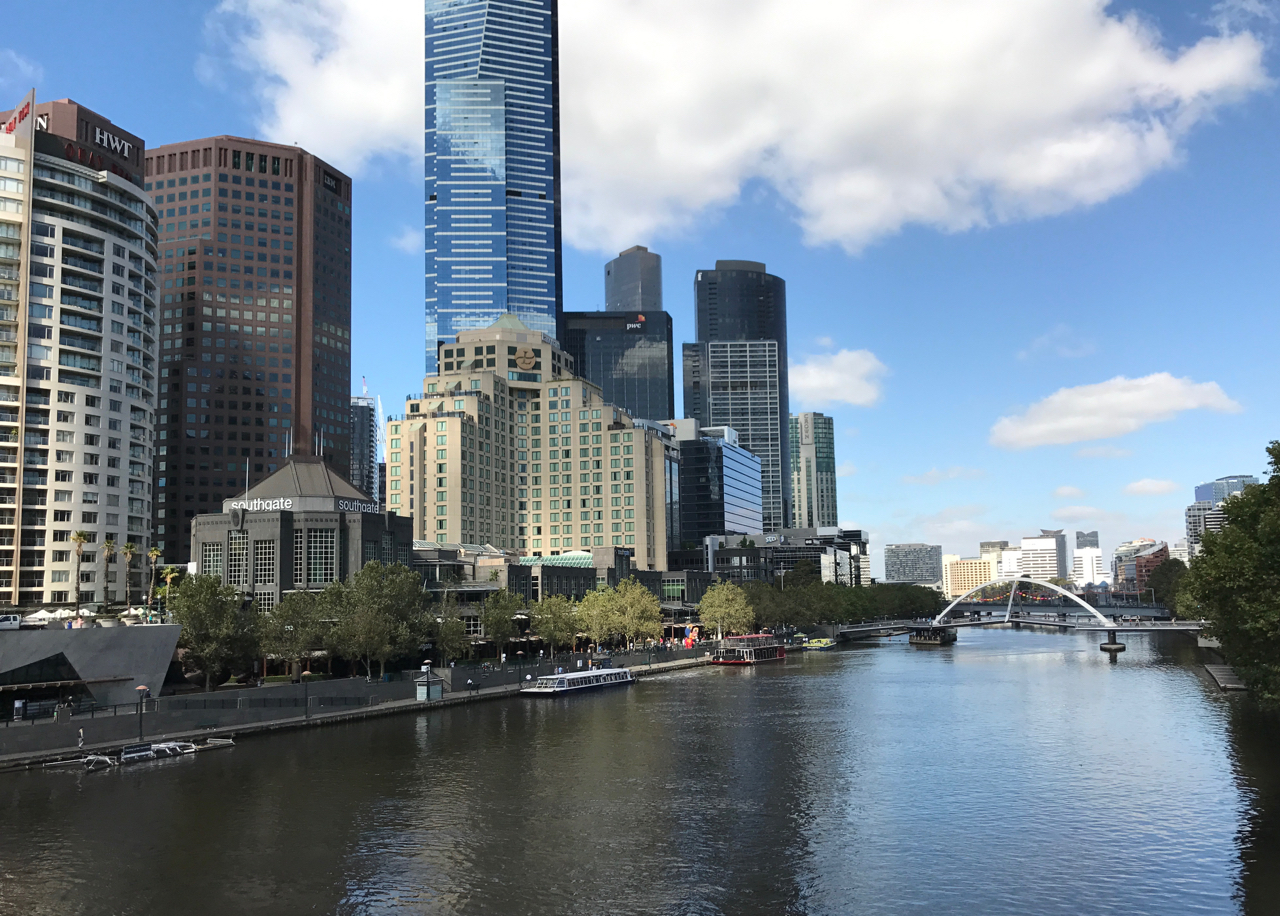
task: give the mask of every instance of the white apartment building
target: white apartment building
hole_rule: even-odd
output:
[[[1111,580],[1111,573],[1104,564],[1100,548],[1094,547],[1077,547],[1074,552],[1071,579],[1074,585],[1081,588],[1091,584],[1097,585],[1105,582],[1109,584]]]

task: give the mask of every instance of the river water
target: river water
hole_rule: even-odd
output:
[[[1275,720],[1206,682],[1188,637],[1175,634],[1126,635],[1129,650],[1112,665],[1090,635],[966,629],[951,648],[915,648],[898,639],[874,646],[800,655],[755,670],[693,669],[595,695],[503,701],[242,740],[235,749],[101,773],[35,772],[0,777],[0,914],[86,914],[662,914],[1269,914],[1280,914],[1280,734]]]

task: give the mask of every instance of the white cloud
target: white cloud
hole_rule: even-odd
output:
[[[1047,333],[1034,339],[1025,350],[1019,352],[1018,358],[1024,360],[1035,358],[1048,354],[1064,358],[1079,358],[1093,354],[1096,349],[1094,342],[1080,337],[1066,324],[1058,324]]]
[[[869,350],[851,350],[843,349],[833,354],[813,355],[802,362],[789,364],[789,390],[793,403],[817,406],[828,403],[842,403],[858,406],[870,406],[876,403],[881,395],[880,379],[888,370]]]
[[[1161,495],[1176,491],[1179,487],[1175,482],[1168,480],[1145,478],[1129,484],[1124,488],[1124,492],[1131,495]]]
[[[1079,498],[1085,496],[1084,491],[1079,488],[1072,486],[1061,486],[1056,488],[1053,495],[1057,498]]]
[[[1173,51],[1137,14],[1112,14],[1101,0],[683,0],[593,0],[560,7],[564,234],[576,246],[605,252],[693,225],[704,212],[733,203],[751,180],[767,182],[793,206],[809,243],[839,243],[852,251],[912,223],[954,231],[1054,214],[1104,201],[1178,161],[1187,132],[1222,105],[1267,84],[1261,38],[1222,19],[1224,31]],[[251,69],[265,106],[259,130],[271,139],[299,143],[355,172],[373,156],[389,152],[418,162],[423,136],[422,6],[419,0],[222,0],[208,24],[223,59]]]
[[[1131,450],[1110,446],[1105,445],[1101,446],[1087,447],[1079,449],[1075,452],[1076,457],[1087,458],[1100,458],[1105,459],[1109,458],[1116,459],[1129,457],[1133,454]]]
[[[1106,511],[1094,507],[1078,505],[1061,507],[1052,513],[1055,520],[1072,523],[1087,521],[1095,521],[1106,516]]]
[[[0,88],[7,92],[17,92],[24,93],[43,78],[42,68],[36,63],[10,49],[0,48]],[[21,97],[10,99],[0,99],[0,110],[6,110],[21,101]]]
[[[827,348],[834,346],[834,341],[832,337],[828,336],[819,336],[815,341],[819,346]]]
[[[854,476],[856,472],[856,468],[852,462],[845,461],[838,465],[836,469],[836,477],[849,477]]]
[[[407,254],[421,255],[425,252],[424,229],[405,226],[397,235],[390,238],[389,243],[392,247]]]
[[[902,481],[909,484],[932,486],[945,480],[964,479],[973,479],[983,477],[985,472],[979,469],[966,468],[957,466],[942,470],[934,468],[924,474],[916,476],[903,476]]]
[[[1022,415],[1001,417],[991,429],[990,444],[1003,448],[1018,449],[1110,438],[1135,431],[1150,423],[1170,420],[1182,411],[1200,409],[1234,413],[1243,409],[1214,382],[1198,383],[1166,373],[1158,373],[1136,379],[1117,377],[1105,382],[1062,389],[1032,405]]]

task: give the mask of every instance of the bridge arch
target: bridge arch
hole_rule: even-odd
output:
[[[991,586],[1006,583],[1027,583],[1044,587],[1072,600],[1099,620],[1104,627],[1113,628],[1117,625],[1093,607],[1069,591],[1051,583],[1022,576],[1012,576],[997,578],[973,589],[952,601],[934,620],[934,625],[944,625],[952,611],[957,605],[974,594]],[[1013,595],[1011,591],[1009,608],[1011,612]],[[1006,620],[1010,617],[1007,611]]]

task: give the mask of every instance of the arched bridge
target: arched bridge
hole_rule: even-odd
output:
[[[1049,582],[1021,576],[1000,577],[977,587],[952,601],[933,621],[935,626],[945,625],[955,607],[973,595],[991,586],[1009,583],[1013,586],[1019,583],[1032,584],[1046,588],[1073,601],[1100,621],[1102,626],[1108,629],[1117,629],[1117,624],[1071,592]],[[1012,620],[1012,607],[1017,588],[1011,587],[1005,622]]]

